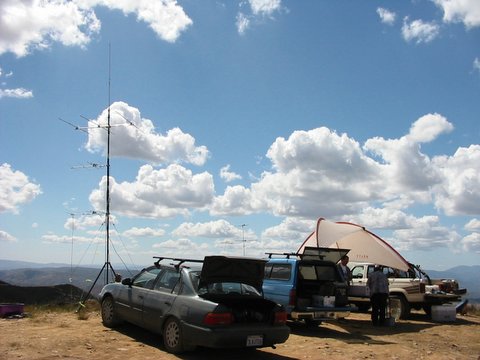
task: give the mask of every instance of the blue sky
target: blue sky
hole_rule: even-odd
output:
[[[261,256],[268,251],[295,251],[313,229],[319,216],[334,221],[353,221],[382,237],[410,261],[429,269],[443,270],[458,265],[480,265],[480,4],[477,0],[351,1],[295,1],[267,0],[233,1],[129,1],[95,0],[59,1],[7,0],[0,3],[0,249],[1,259],[67,263],[78,265],[103,264],[105,249],[105,161],[107,108],[111,109],[111,261],[146,266],[154,255],[200,257],[209,254]],[[64,122],[89,129],[82,132]]]

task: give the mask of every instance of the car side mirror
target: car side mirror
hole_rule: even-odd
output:
[[[132,282],[131,278],[126,278],[121,281],[121,282],[123,285],[132,286],[133,282]]]

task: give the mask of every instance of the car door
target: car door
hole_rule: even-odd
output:
[[[165,269],[155,282],[153,288],[148,290],[144,297],[142,317],[143,325],[144,326],[154,331],[159,331],[165,315],[169,313],[174,303],[177,296],[180,283],[180,273],[173,269]]]
[[[367,278],[366,274],[368,269],[366,269],[367,265],[358,265],[351,268],[352,279],[351,284],[348,289],[348,295],[355,297],[369,297],[369,289],[367,286]]]
[[[125,287],[124,291],[121,292],[116,300],[121,316],[127,321],[138,325],[142,324],[144,300],[150,290],[153,286],[156,278],[162,272],[161,268],[152,267],[143,270],[132,279],[131,285]]]

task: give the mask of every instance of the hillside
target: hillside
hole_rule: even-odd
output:
[[[93,282],[100,272],[100,268],[90,267],[79,267],[72,270],[69,266],[62,266],[58,264],[55,266],[48,266],[45,264],[40,264],[20,262],[5,260],[0,260],[0,280],[4,281],[10,284],[21,286],[51,286],[63,284],[69,284],[87,291],[91,288]],[[480,266],[459,266],[448,270],[442,271],[426,270],[427,274],[432,278],[448,279],[451,278],[458,280],[461,288],[465,288],[469,291],[465,297],[471,302],[480,303],[480,283],[477,276],[480,272]],[[98,294],[105,281],[104,278],[106,272],[103,272],[92,292],[92,296]],[[119,270],[114,266],[115,271],[125,277],[133,276],[138,270],[131,270],[130,272]],[[30,265],[25,267],[26,263]]]

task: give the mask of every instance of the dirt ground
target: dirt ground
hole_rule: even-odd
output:
[[[277,345],[276,349],[268,348],[253,350],[218,350],[199,348],[194,352],[175,356],[165,352],[160,337],[131,325],[125,325],[115,330],[103,327],[98,311],[90,312],[87,320],[80,320],[75,313],[57,313],[45,312],[21,319],[0,319],[0,360],[93,359],[99,360],[198,359],[345,359],[471,359],[480,360],[480,317],[471,315],[459,315],[454,323],[434,323],[424,314],[413,314],[410,320],[401,320],[392,327],[373,327],[370,323],[368,314],[352,314],[347,318],[340,321],[325,323],[316,328],[308,328],[301,324],[291,324],[291,334],[286,343]]]

